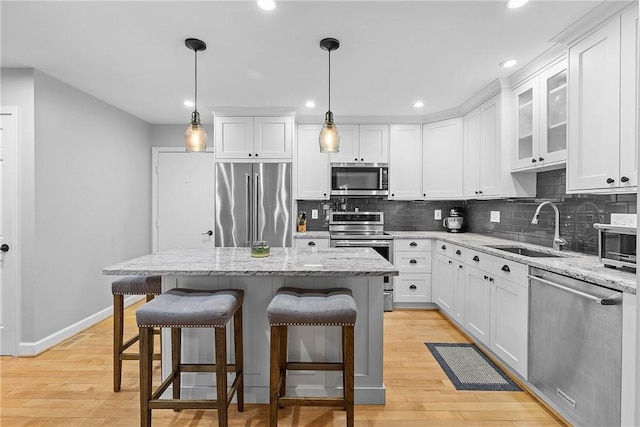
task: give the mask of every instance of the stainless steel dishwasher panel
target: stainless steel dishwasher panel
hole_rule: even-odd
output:
[[[621,352],[622,330],[622,293],[538,269],[532,267],[530,277],[529,344],[529,382],[539,389],[569,421],[577,425],[590,426],[619,426],[621,418]]]

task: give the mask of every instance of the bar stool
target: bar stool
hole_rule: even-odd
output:
[[[316,289],[304,289],[289,287],[284,287],[279,289],[267,307],[267,312],[271,332],[270,355],[270,427],[276,427],[278,422],[278,407],[292,405],[311,406],[341,406],[346,412],[347,426],[352,427],[354,423],[354,330],[357,314],[357,308],[350,289],[342,288]],[[342,362],[335,363],[317,362],[293,362],[287,360],[287,340],[288,326],[340,326],[342,330]],[[288,370],[343,371],[343,397],[286,397],[286,374]]]
[[[224,427],[228,426],[228,405],[236,394],[238,411],[242,412],[244,408],[242,308],[244,292],[240,290],[203,291],[186,289],[173,289],[155,298],[136,311],[140,340],[140,396],[141,426],[146,427],[151,426],[151,409],[218,409],[218,426]],[[181,328],[215,328],[215,364],[183,364],[181,358]],[[152,393],[152,374],[153,328],[171,328],[172,371],[155,392]],[[217,399],[180,400],[181,382],[181,374],[187,372],[215,372]],[[233,324],[235,364],[227,364],[226,326],[233,316]],[[173,399],[163,399],[159,398],[169,386],[173,385]],[[235,372],[235,377],[229,391],[227,385],[227,372]]]
[[[155,295],[161,294],[161,276],[127,276],[112,282],[114,331],[113,334],[113,388],[115,393],[121,390],[122,364],[122,360],[139,360],[139,353],[123,353],[138,340],[140,336],[137,334],[125,342],[123,337],[124,333],[124,295],[146,295],[147,302],[153,299]],[[154,360],[161,360],[161,354],[157,353],[153,355]]]

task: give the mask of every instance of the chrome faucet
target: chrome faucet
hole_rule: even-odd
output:
[[[546,205],[550,205],[553,209],[555,213],[555,227],[553,243],[553,249],[560,251],[562,246],[568,243],[565,239],[560,237],[559,232],[559,220],[560,214],[557,206],[553,202],[549,201],[545,201],[540,204],[537,208],[535,212],[534,216],[531,221],[532,224],[538,224],[539,219],[539,215],[542,207]]]

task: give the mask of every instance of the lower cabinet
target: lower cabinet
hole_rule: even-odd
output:
[[[457,268],[454,261],[453,274],[458,274],[459,278],[464,277],[464,288],[458,282],[454,282],[464,297],[456,303],[454,291],[454,308],[452,312],[444,311],[461,324],[468,333],[485,346],[523,377],[527,379],[528,304],[528,266],[491,255],[467,249],[464,265],[460,268],[460,262]],[[436,272],[441,264],[436,263]],[[463,313],[459,312],[461,304]],[[438,285],[434,285],[434,289],[438,289]]]
[[[400,275],[394,278],[394,303],[398,303],[410,306],[414,305],[416,306],[423,305],[432,301],[431,278],[432,265],[431,246],[431,239],[396,239],[394,242],[394,265],[398,268]]]

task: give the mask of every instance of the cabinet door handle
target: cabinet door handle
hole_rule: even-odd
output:
[[[313,241],[309,241],[311,242],[308,242],[308,246],[314,246],[317,244]]]
[[[459,269],[462,269],[463,267],[462,263],[461,265],[460,263],[458,266]]]
[[[411,242],[410,245],[412,247],[416,247],[417,245],[417,243],[415,242]]]
[[[415,264],[418,262],[414,259],[412,259],[408,262],[410,262],[410,264]]]
[[[492,282],[494,282],[494,278],[490,277],[489,276],[489,281]]]
[[[539,159],[538,160],[542,162],[543,160],[544,162],[544,158],[543,157],[539,157]]]
[[[503,265],[501,269],[502,271],[506,272],[510,272],[510,269],[508,265]]]
[[[257,154],[256,152],[255,157],[258,157],[258,153]]]
[[[478,193],[481,194],[484,192],[480,190],[479,189]]]
[[[247,155],[250,157],[252,157],[252,154],[250,153]]]
[[[210,230],[204,233],[201,233],[201,235],[205,235],[212,236],[213,234],[212,230]]]
[[[475,191],[476,196],[478,194],[480,193],[477,191]]]
[[[451,264],[452,264],[452,260],[448,260],[448,263]]]
[[[446,245],[442,245],[441,248],[442,250],[446,250]]]
[[[477,255],[473,257],[472,260],[478,262],[479,262],[479,258]]]
[[[611,178],[607,178],[606,182],[609,184],[613,183],[615,180]]]
[[[409,289],[414,290],[418,289],[417,288],[417,286],[415,285],[410,285]]]
[[[534,158],[532,158],[531,162],[534,163],[536,163],[538,161]]]
[[[629,178],[625,176],[622,176],[620,180],[621,182],[625,183],[629,181]]]
[[[361,157],[360,161],[364,161],[363,157],[362,159]]]
[[[489,277],[486,275],[484,275],[484,280],[487,280]]]
[[[353,158],[355,159],[353,160],[357,162],[358,159],[357,158]]]
[[[456,255],[461,255],[461,251],[459,249],[457,250],[456,251]]]

